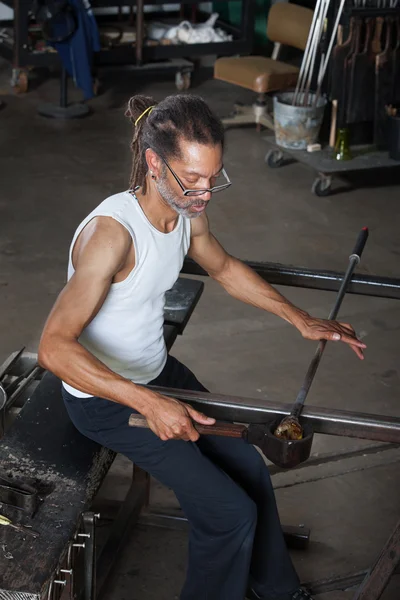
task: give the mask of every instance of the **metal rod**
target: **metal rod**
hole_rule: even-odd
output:
[[[312,35],[309,48],[305,51],[302,62],[299,76],[297,84],[294,95],[292,101],[293,106],[302,102],[298,99],[303,95],[304,99],[304,87],[307,79],[309,67],[311,59],[311,53],[314,41],[315,32],[318,26],[318,15],[317,17]],[[318,10],[319,12],[319,7],[322,3],[321,1],[318,6]]]
[[[321,340],[319,343],[316,351],[305,376],[304,381],[296,398],[292,415],[298,417],[304,404],[323,354],[326,346],[327,340]],[[333,307],[327,319],[332,320],[336,319],[338,313],[346,292],[347,287],[355,268],[358,264],[360,259],[357,255],[352,255],[346,272]]]
[[[315,62],[317,55],[318,48],[324,29],[325,22],[327,11],[329,6],[330,0],[323,0],[321,14],[317,23],[317,28],[316,35],[314,39],[312,48],[311,53],[311,59],[309,71],[307,80],[305,88],[305,93],[303,101],[303,105],[306,106],[308,105],[308,99],[313,76],[314,70]]]
[[[312,22],[310,28],[305,50],[304,53],[296,86],[295,91],[293,96],[292,105],[295,105],[300,88],[303,84],[303,79],[309,54],[309,50],[313,39],[314,31],[322,0],[317,0],[317,4],[314,11],[313,16]]]
[[[194,405],[196,409],[203,411],[208,415],[223,420],[242,423],[264,423],[273,421],[290,414],[293,405],[269,400],[231,396],[204,392],[195,392],[177,389],[154,387],[148,386],[153,390],[159,393]],[[315,433],[349,437],[400,444],[400,417],[379,415],[306,405],[302,412],[302,421],[311,425]]]
[[[320,95],[323,81],[329,61],[331,52],[332,52],[334,42],[343,10],[345,2],[345,0],[341,0],[332,32],[332,34],[328,48],[318,79],[317,85],[317,89],[314,100],[314,107],[316,107],[319,95]]]
[[[310,269],[276,263],[243,260],[242,262],[256,271],[258,275],[272,285],[278,285],[330,291],[339,291],[344,274],[339,272],[326,270]],[[364,275],[355,273],[348,287],[347,293],[376,297],[390,298],[400,300],[400,279],[370,275]],[[207,272],[191,259],[186,258],[181,273],[200,276],[208,276]]]

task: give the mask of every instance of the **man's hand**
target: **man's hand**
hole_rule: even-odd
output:
[[[208,417],[194,409],[188,404],[179,401],[175,399],[163,396],[159,394],[154,394],[152,400],[149,404],[149,408],[143,413],[146,418],[150,428],[161,440],[165,441],[173,439],[180,439],[195,442],[199,439],[199,435],[193,425],[192,420],[205,425],[214,425],[215,419]]]
[[[316,340],[341,341],[348,344],[361,360],[364,359],[363,350],[367,346],[358,339],[352,326],[349,324],[311,317],[302,311],[301,321],[297,328],[305,339]]]

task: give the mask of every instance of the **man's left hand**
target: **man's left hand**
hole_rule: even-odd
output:
[[[361,360],[364,359],[363,350],[367,346],[358,339],[353,327],[349,324],[317,318],[302,314],[301,323],[298,328],[303,337],[310,340],[316,340],[341,341],[348,344]]]

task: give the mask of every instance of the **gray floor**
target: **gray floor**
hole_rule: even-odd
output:
[[[68,244],[79,221],[106,196],[126,188],[130,170],[130,127],[123,115],[123,104],[131,94],[146,92],[158,100],[175,91],[171,78],[150,82],[129,72],[104,74],[105,93],[91,102],[94,113],[87,120],[64,123],[39,118],[35,109],[38,100],[57,100],[57,80],[38,83],[28,95],[17,97],[7,93],[8,64],[0,63],[0,90],[5,106],[0,112],[0,312],[0,361],[23,345],[35,351],[46,316],[65,280]],[[400,277],[399,176],[371,172],[335,184],[336,194],[321,200],[310,193],[313,174],[298,163],[273,171],[264,166],[265,143],[252,127],[228,131],[225,166],[234,184],[229,192],[216,196],[208,210],[212,229],[228,251],[237,257],[343,270],[355,238],[362,225],[370,226],[370,235],[360,272]],[[282,520],[290,525],[303,523],[312,528],[312,542],[309,551],[292,554],[304,582],[362,570],[369,567],[399,516],[399,451],[368,442],[318,436],[313,449],[315,455],[335,454],[335,463],[274,476]],[[232,300],[213,281],[206,281],[206,290],[183,337],[177,342],[173,353],[188,364],[209,389],[223,393],[291,401],[296,394],[314,347],[283,321]],[[400,305],[399,301],[347,296],[340,317],[351,322],[369,346],[364,363],[359,361],[342,345],[329,345],[308,401],[312,404],[399,416]],[[132,535],[106,594],[107,600],[169,600],[177,598],[184,574],[186,555],[186,532],[140,526]],[[211,80],[199,83],[192,91],[201,94],[220,115],[227,114],[236,99],[248,100],[251,94]],[[333,300],[331,293],[287,288],[282,290],[292,301],[316,316],[326,317]],[[169,492],[154,484],[153,504],[177,506]],[[396,576],[384,596],[384,600],[399,600],[400,578]],[[319,600],[351,599],[352,592],[335,592],[318,596]],[[374,446],[368,454],[361,451],[367,446]],[[122,462],[117,477],[124,471]]]

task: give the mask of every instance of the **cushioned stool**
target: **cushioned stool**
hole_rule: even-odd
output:
[[[282,45],[288,45],[304,51],[314,11],[297,5],[285,3],[279,3],[272,6],[269,12],[267,27],[267,37],[275,43],[271,58],[260,56],[251,56],[220,58],[215,62],[214,71],[214,78],[249,89],[258,94],[256,102],[251,106],[245,106],[235,105],[234,116],[222,119],[225,126],[247,124],[255,124],[273,129],[273,120],[271,115],[267,113],[266,95],[272,92],[287,90],[295,86],[298,78],[299,69],[295,66],[277,60]]]

